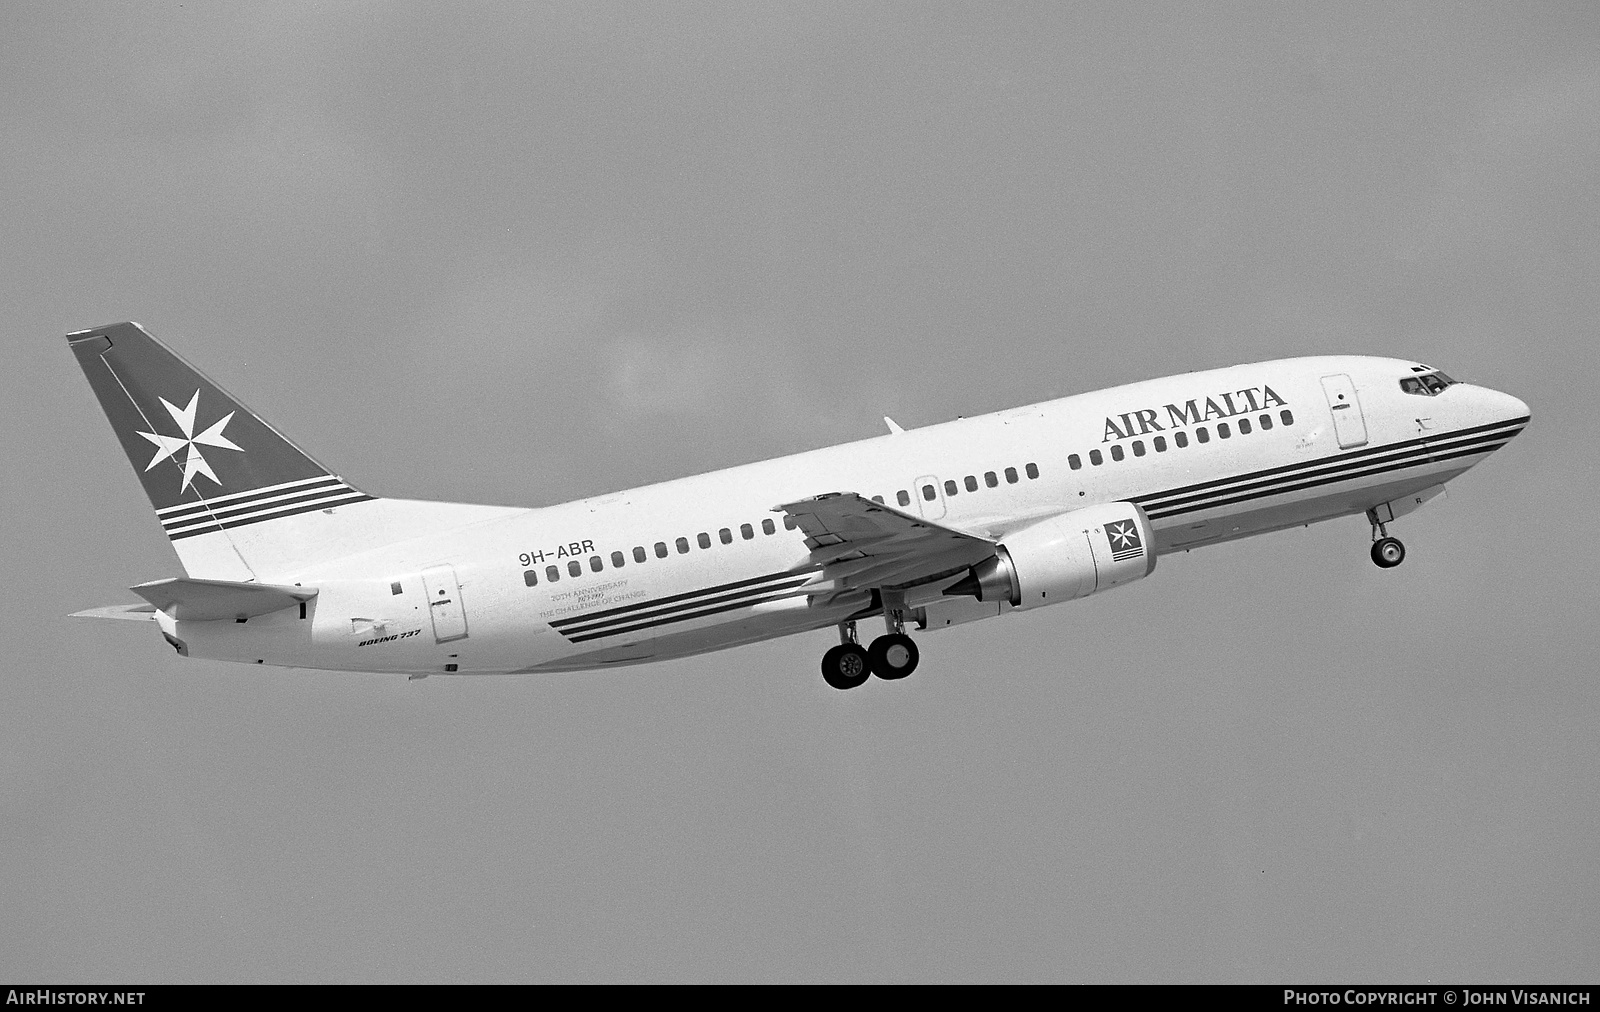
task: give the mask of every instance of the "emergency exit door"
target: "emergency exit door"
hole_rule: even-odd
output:
[[[1368,441],[1367,430],[1355,387],[1349,376],[1344,373],[1321,377],[1321,381],[1331,412],[1337,437],[1341,448],[1350,448],[1365,445]]]
[[[915,479],[914,494],[921,513],[926,519],[935,520],[943,518],[946,512],[944,493],[936,476],[926,475]]]
[[[437,566],[422,571],[422,577],[436,641],[442,643],[465,638],[468,634],[466,620],[458,581],[453,566]]]

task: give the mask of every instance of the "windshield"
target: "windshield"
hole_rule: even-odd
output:
[[[1408,394],[1423,396],[1433,396],[1443,392],[1448,387],[1458,382],[1441,371],[1433,370],[1421,374],[1402,378],[1399,383],[1402,391]]]

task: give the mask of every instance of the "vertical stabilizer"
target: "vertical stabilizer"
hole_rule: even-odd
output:
[[[524,512],[511,508],[372,497],[332,473],[134,322],[128,322],[70,334],[68,341],[190,577],[209,580],[270,582],[345,557],[395,543]]]
[[[128,322],[71,334],[68,341],[162,524],[190,575],[250,579],[256,575],[239,550],[234,532],[258,524],[372,499],[324,468],[241,403],[136,324]]]

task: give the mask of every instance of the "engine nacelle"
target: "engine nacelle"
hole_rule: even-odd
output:
[[[1119,502],[1076,509],[1039,522],[1007,535],[993,557],[974,567],[966,578],[946,589],[945,594],[974,596],[981,602],[1008,602],[1016,609],[1031,608],[1087,596],[1145,577],[1155,568],[1154,535],[1145,512],[1133,503]]]

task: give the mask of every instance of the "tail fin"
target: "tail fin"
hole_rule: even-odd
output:
[[[411,507],[433,506],[435,510],[374,509],[381,501],[340,479],[134,322],[127,322],[70,334],[67,339],[190,577],[238,580],[257,579],[420,533],[477,519],[481,508],[415,503]],[[363,503],[373,504],[363,510],[346,511]]]

